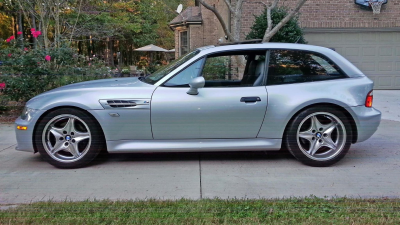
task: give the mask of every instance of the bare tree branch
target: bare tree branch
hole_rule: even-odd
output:
[[[224,0],[229,9],[231,13],[235,13],[235,12],[231,4],[230,4],[229,0]]]
[[[76,28],[79,17],[81,13],[82,3],[83,0],[80,0],[78,14],[74,25],[72,29],[70,37],[70,41],[69,42],[73,41],[72,40],[73,35]]]
[[[300,9],[307,0],[298,0],[295,8],[282,20],[271,30],[269,32],[268,29],[266,31],[263,38],[262,42],[269,42],[272,37],[291,19],[298,13]],[[272,21],[269,17],[268,20],[268,27],[270,22],[270,20],[272,24]],[[280,0],[276,0],[274,1],[278,1]],[[270,15],[270,12],[269,13]]]
[[[26,19],[27,18],[29,18],[26,12],[25,11],[24,9],[23,11],[23,7],[20,1],[21,0],[17,0],[18,4],[19,4],[20,8],[22,11]],[[27,19],[27,20],[29,27],[32,27],[30,23],[29,19]]]
[[[272,21],[273,23],[271,16],[271,12],[277,5],[279,1],[280,0],[274,0],[273,4],[268,6],[264,3],[266,5],[267,9],[267,28],[265,33],[269,33],[272,29]]]
[[[236,16],[239,12],[240,14],[242,10],[243,0],[237,0],[235,14],[236,12]]]
[[[218,11],[212,6],[204,2],[204,0],[199,0],[200,3],[206,8],[214,13],[219,21],[224,31],[226,36],[228,36],[229,40],[233,41],[235,40],[231,33],[230,33],[228,28],[222,17]]]

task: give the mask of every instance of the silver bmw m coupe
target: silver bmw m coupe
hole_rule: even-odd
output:
[[[38,152],[51,164],[60,168],[74,168],[86,166],[102,151],[113,153],[161,152],[260,151],[275,151],[285,148],[302,163],[312,166],[330,166],[344,157],[353,143],[365,141],[376,131],[381,119],[381,113],[372,107],[373,93],[373,82],[351,63],[333,50],[322,47],[298,44],[275,43],[237,44],[203,47],[189,53],[162,69],[146,77],[107,79],[85,82],[65,86],[41,94],[28,101],[22,115],[14,122],[18,144],[16,149],[21,151]]]

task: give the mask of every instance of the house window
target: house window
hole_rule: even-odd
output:
[[[180,55],[183,55],[189,52],[189,38],[188,31],[183,31],[181,32],[180,33]]]

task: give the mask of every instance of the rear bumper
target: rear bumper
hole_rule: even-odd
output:
[[[351,107],[352,111],[353,117],[355,120],[357,127],[358,136],[357,138],[357,142],[361,142],[366,140],[370,138],[376,131],[380,123],[381,119],[381,112],[378,110],[374,108],[368,108],[364,106],[359,106],[355,107]]]

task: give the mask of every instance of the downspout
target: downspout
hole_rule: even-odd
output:
[[[228,7],[228,21],[229,27],[228,28],[230,33],[232,33],[232,29],[231,18],[231,12]],[[232,4],[232,0],[229,0],[230,6]],[[224,38],[226,39],[225,36]],[[232,39],[231,41],[233,41]]]
[[[231,11],[228,7],[228,25],[229,23],[228,29],[231,34],[232,34],[232,30],[231,17]],[[232,60],[230,56],[229,61],[229,68],[232,68]],[[232,74],[230,70],[228,74],[228,79],[231,80],[232,76]],[[230,5],[232,4],[232,0],[229,0]],[[225,34],[225,36],[225,42],[227,39]],[[234,40],[230,40],[231,42]]]

